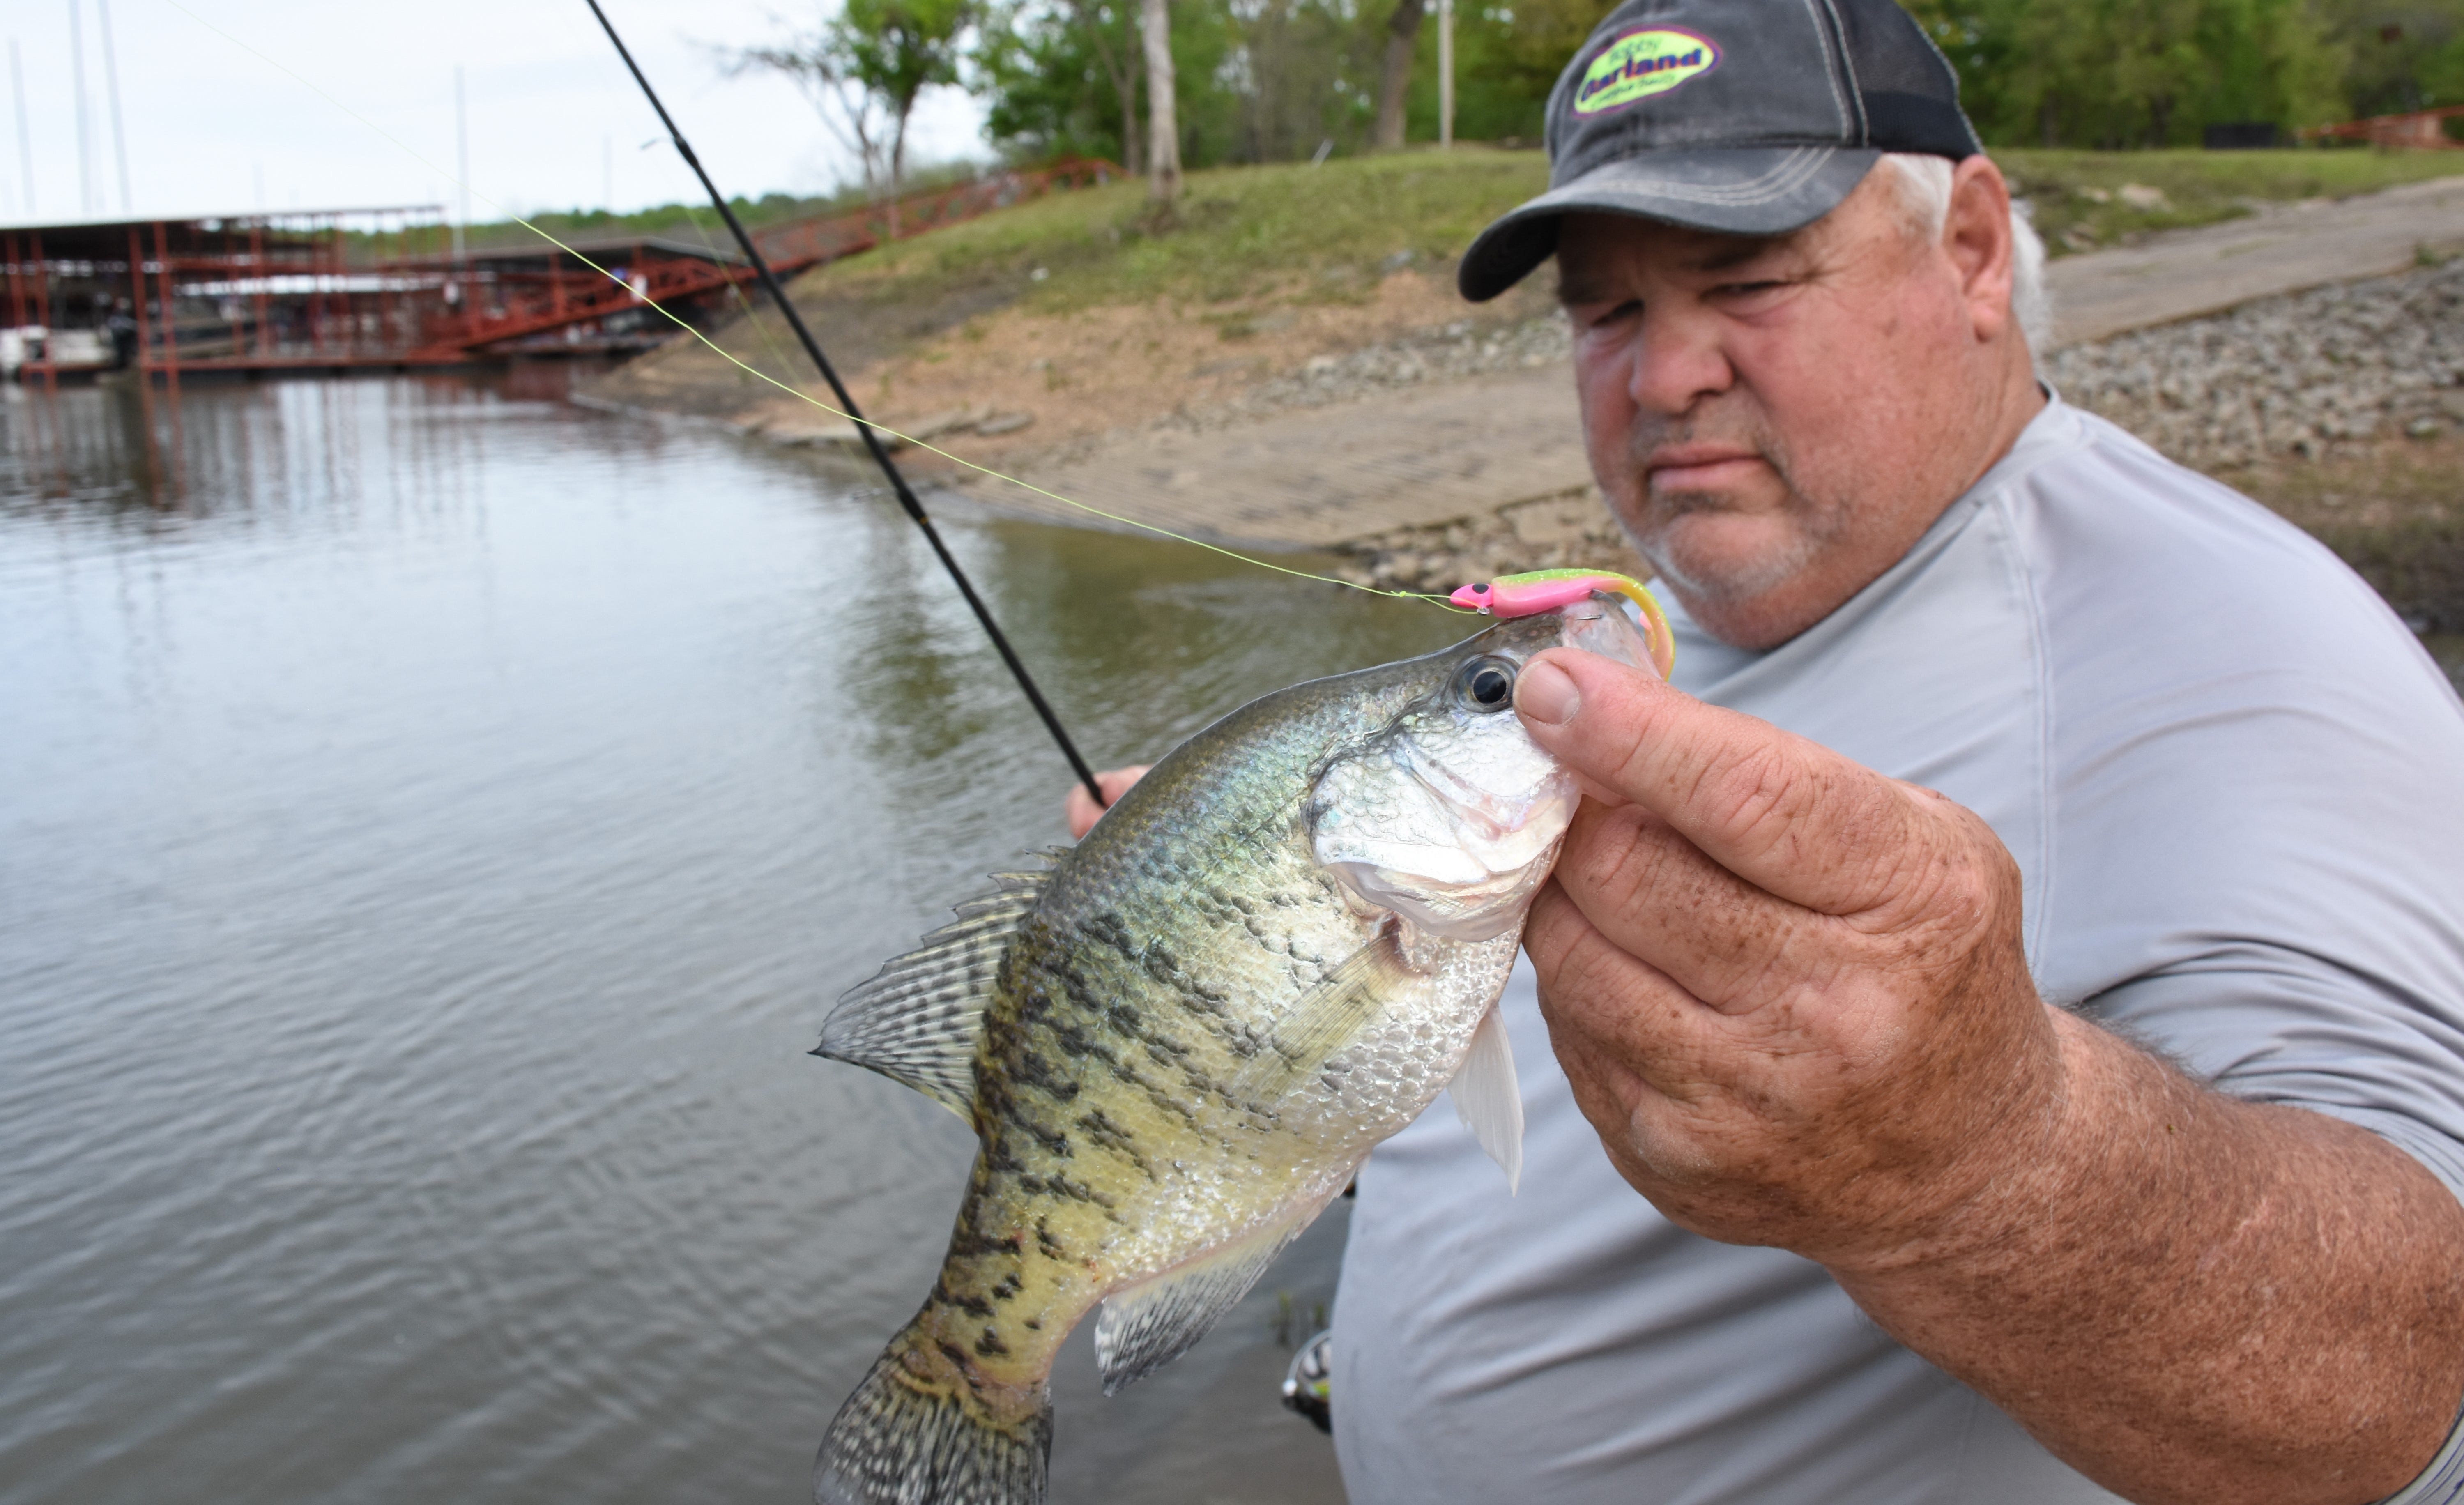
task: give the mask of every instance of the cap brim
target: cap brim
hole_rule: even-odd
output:
[[[1488,226],[1466,251],[1458,268],[1459,289],[1469,301],[1485,301],[1511,287],[1555,252],[1560,217],[1571,211],[1622,213],[1726,234],[1771,235],[1793,232],[1823,216],[1841,202],[1883,154],[1877,149],[1808,145],[1655,150],[1609,162],[1516,208]]]

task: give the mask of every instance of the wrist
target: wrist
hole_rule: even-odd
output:
[[[1820,1260],[1845,1289],[1881,1295],[1897,1287],[1991,1283],[2014,1261],[2025,1260],[2037,1238],[2057,1233],[2065,1211],[2103,1158],[2093,1146],[2109,1137],[2110,1122],[2100,1118],[2101,1074],[2090,1026],[2032,999],[2042,1028],[2025,1031],[2001,1071],[1974,1087],[1971,1111],[1943,1131],[1941,1159],[1918,1177],[1923,1210],[1891,1235],[1854,1252]]]

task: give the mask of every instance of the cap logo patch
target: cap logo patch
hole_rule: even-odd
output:
[[[1662,94],[1717,66],[1721,56],[1718,47],[1704,38],[1680,30],[1653,29],[1628,33],[1613,41],[1586,69],[1574,94],[1573,108],[1577,115],[1591,115]]]

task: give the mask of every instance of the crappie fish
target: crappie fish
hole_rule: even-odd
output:
[[[819,1451],[814,1496],[825,1505],[1023,1505],[1043,1499],[1052,1421],[1046,1377],[1065,1337],[1100,1302],[1095,1342],[1108,1394],[1193,1346],[1345,1184],[1371,1148],[1416,1118],[1442,1088],[1510,1180],[1519,1173],[1522,1115],[1510,1052],[1493,1007],[1579,796],[1573,779],[1527,735],[1510,706],[1516,673],[1538,651],[1569,643],[1644,665],[1649,649],[1613,596],[1505,622],[1432,655],[1297,685],[1249,703],[1186,741],[1131,788],[1074,849],[1057,849],[1040,871],[1002,874],[948,926],[846,996],[826,1022],[819,1053],[865,1066],[913,1086],[969,1120],[982,1141],[945,1262],[930,1296],[837,1414]]]

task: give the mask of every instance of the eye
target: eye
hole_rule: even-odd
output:
[[[1492,713],[1507,709],[1511,703],[1516,669],[1511,661],[1495,657],[1482,657],[1469,662],[1458,673],[1456,683],[1459,699],[1466,709],[1481,713]]]

